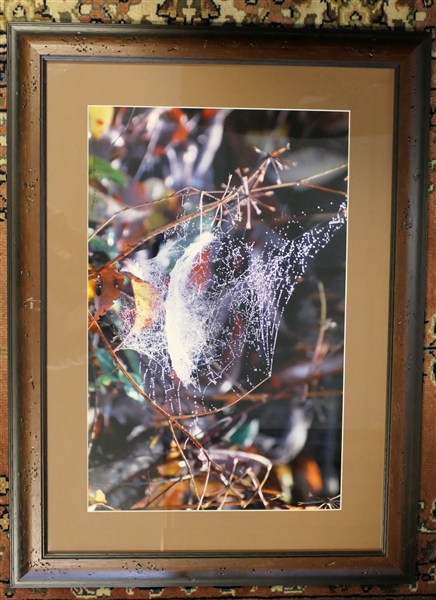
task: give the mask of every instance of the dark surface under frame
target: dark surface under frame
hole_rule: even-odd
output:
[[[19,587],[123,586],[230,585],[254,584],[401,583],[413,579],[419,460],[421,372],[421,344],[424,296],[423,292],[427,140],[430,58],[430,38],[416,34],[339,33],[217,30],[99,26],[86,27],[24,24],[9,24],[9,115],[8,120],[9,278],[10,370],[11,542],[12,585]],[[394,158],[394,217],[392,252],[389,377],[385,493],[384,552],[255,554],[187,553],[157,555],[75,554],[54,555],[47,551],[46,446],[46,325],[45,153],[45,66],[50,60],[87,61],[164,61],[170,59],[182,62],[233,62],[388,68],[396,70],[396,150]]]

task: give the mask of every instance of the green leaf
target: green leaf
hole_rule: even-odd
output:
[[[103,252],[107,254],[109,253],[109,249],[107,245],[103,239],[98,237],[93,237],[89,242],[89,249],[91,253],[96,252]]]
[[[95,348],[95,354],[103,374],[97,377],[96,384],[97,388],[103,386],[108,387],[110,383],[119,381],[122,385],[126,394],[137,402],[144,402],[144,398],[121,371],[116,366],[110,354],[104,348]],[[134,380],[137,385],[142,389],[143,379],[139,373],[135,373],[129,372],[130,377]],[[121,361],[125,369],[126,367],[123,361]]]
[[[250,446],[253,442],[259,430],[259,425],[258,421],[254,419],[243,425],[232,434],[229,439],[230,443],[237,445],[242,448]]]
[[[120,371],[119,378],[123,385],[126,394],[130,397],[136,401],[140,402],[144,402],[144,398],[125,376]],[[143,384],[142,378],[139,374],[135,373],[129,373],[129,374],[138,386],[142,389],[142,382]]]
[[[121,172],[113,168],[109,162],[101,158],[91,155],[89,158],[89,175],[91,179],[95,179],[101,182],[103,179],[107,179],[112,182],[122,186],[126,185],[126,179],[125,175]]]
[[[96,380],[96,387],[98,388],[105,387],[109,387],[109,385],[113,382],[114,378],[112,378],[108,375],[101,375],[103,376],[99,376]]]
[[[124,348],[123,353],[130,366],[129,371],[135,373],[139,373],[140,369],[139,356],[137,352],[133,350],[129,349],[125,349]],[[142,384],[142,381],[136,382]]]
[[[100,348],[95,348],[95,353],[100,366],[103,372],[108,375],[112,375],[114,379],[118,379],[118,371],[112,358],[107,350]]]

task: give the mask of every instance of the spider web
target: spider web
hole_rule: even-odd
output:
[[[174,414],[197,413],[214,409],[214,400],[221,394],[233,394],[235,402],[247,396],[271,377],[278,332],[283,312],[299,280],[304,274],[311,259],[326,246],[345,222],[345,203],[332,218],[322,221],[296,237],[291,235],[290,224],[277,230],[260,219],[248,230],[238,222],[240,207],[228,208],[228,219],[218,223],[196,217],[187,222],[177,223],[166,234],[155,258],[137,258],[125,262],[124,268],[155,287],[159,291],[161,307],[154,321],[139,333],[130,335],[133,308],[130,301],[123,297],[119,335],[125,347],[137,351],[142,359],[144,389],[156,402],[169,408]]]

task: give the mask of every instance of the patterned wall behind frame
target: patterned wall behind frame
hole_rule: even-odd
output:
[[[368,27],[376,29],[416,29],[433,28],[433,38],[436,33],[436,5],[433,0],[162,0],[158,2],[150,0],[0,0],[0,325],[0,597],[30,600],[46,599],[57,600],[80,598],[140,599],[157,598],[189,598],[194,599],[217,598],[325,598],[339,596],[350,598],[436,598],[436,53],[433,68],[431,120],[429,210],[429,232],[425,336],[423,344],[423,368],[424,390],[422,447],[418,549],[416,560],[416,580],[413,586],[389,587],[340,585],[325,587],[282,586],[233,588],[217,588],[207,587],[143,589],[95,589],[11,590],[9,584],[7,414],[6,239],[6,120],[7,116],[5,66],[6,56],[6,25],[8,21],[123,23],[153,23],[208,24],[216,26],[229,23],[239,25],[344,27]]]

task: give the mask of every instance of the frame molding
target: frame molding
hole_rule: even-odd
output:
[[[350,584],[380,584],[412,582],[414,573],[419,467],[421,364],[421,344],[423,321],[429,104],[430,86],[430,35],[363,32],[208,29],[161,27],[8,23],[8,108],[9,200],[8,239],[10,458],[11,488],[11,582],[14,587],[138,586],[153,587],[189,585]],[[308,553],[231,555],[227,554],[99,555],[55,555],[47,552],[45,524],[47,519],[46,482],[45,373],[46,362],[45,221],[45,65],[56,60],[79,62],[133,61],[226,62],[391,68],[396,72],[396,155],[394,159],[394,215],[392,292],[390,330],[390,383],[386,464],[384,548],[382,553]]]

